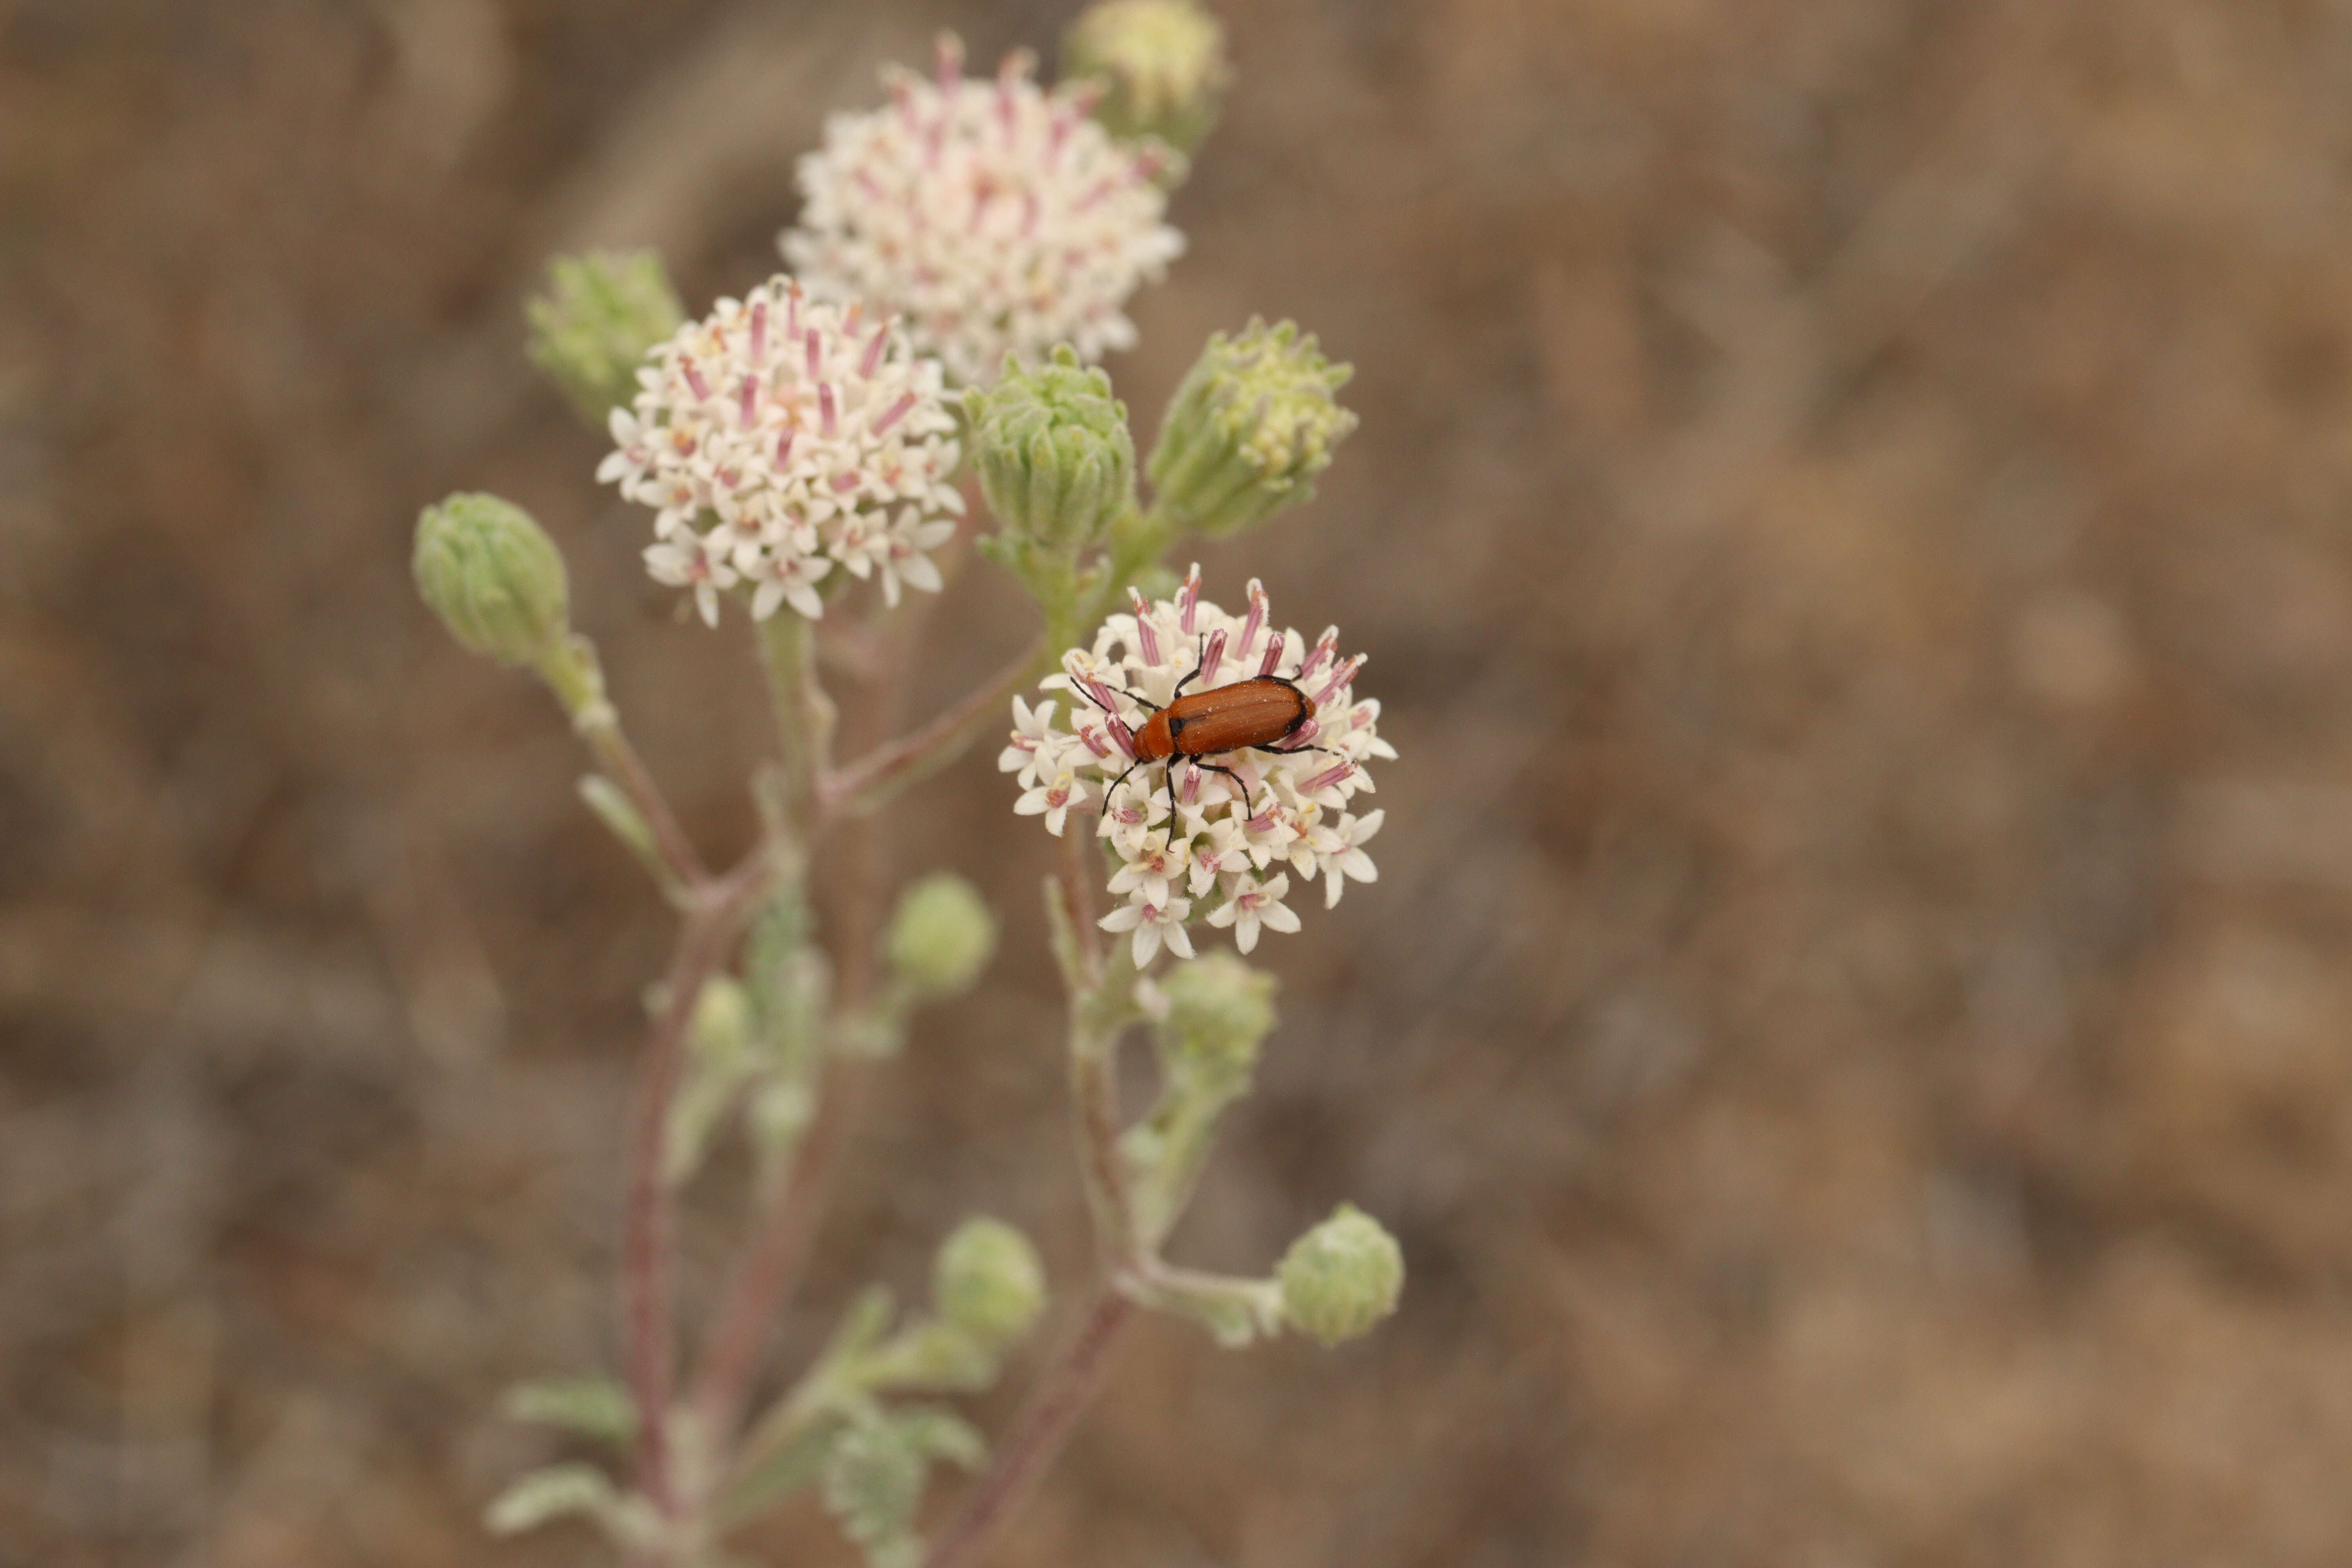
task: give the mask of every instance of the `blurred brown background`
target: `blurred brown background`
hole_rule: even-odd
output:
[[[1220,1354],[1184,1324],[1151,1323],[999,1563],[1239,1568],[2333,1564],[2352,1561],[2352,10],[2314,0],[1224,0],[1241,83],[1174,212],[1192,250],[1136,308],[1146,346],[1110,368],[1147,421],[1210,329],[1292,313],[1352,361],[1363,424],[1311,508],[1207,560],[1218,595],[1261,573],[1296,625],[1340,621],[1404,757],[1383,774],[1382,880],[1261,953],[1283,975],[1285,1022],[1179,1254],[1253,1269],[1343,1195],[1388,1219],[1413,1269],[1402,1314],[1366,1344]],[[980,58],[1055,37],[1073,5],[689,0],[17,0],[0,21],[0,1564],[254,1567],[601,1561],[572,1528],[497,1547],[475,1521],[503,1481],[556,1450],[492,1412],[511,1380],[610,1363],[619,1106],[666,917],[571,794],[581,759],[539,691],[459,655],[412,600],[405,557],[416,507],[458,486],[509,492],[558,533],[638,735],[714,852],[750,827],[739,777],[763,735],[742,632],[684,626],[635,565],[645,523],[590,479],[599,448],[520,359],[520,303],[551,251],[600,241],[659,245],[694,306],[764,276],[823,111],[874,100],[873,68],[955,26]],[[1048,848],[980,754],[898,813],[898,867],[963,869],[1008,913],[996,970],[887,1074],[790,1344],[803,1353],[860,1279],[919,1286],[929,1246],[975,1206],[1024,1224],[1069,1281],[1085,1257],[1034,892]],[[940,702],[1017,641],[1010,596],[975,572],[939,623],[921,700]],[[768,1561],[850,1561],[812,1510],[767,1537]],[[726,1231],[723,1181],[692,1237],[704,1256]]]

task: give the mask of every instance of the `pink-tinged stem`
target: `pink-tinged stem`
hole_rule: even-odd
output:
[[[610,777],[622,789],[646,822],[661,859],[680,889],[709,883],[710,876],[657,784],[615,720],[583,726],[583,737]]]
[[[693,1403],[713,1441],[730,1443],[742,1414],[745,1397],[769,1333],[803,1278],[849,1132],[857,1119],[871,1066],[861,1060],[836,1057],[826,1068],[815,1113],[794,1153],[783,1190],[735,1267],[695,1388]]]
[[[1076,1331],[1051,1364],[1000,1447],[988,1472],[958,1509],[926,1561],[925,1568],[973,1568],[1011,1514],[1062,1448],[1097,1390],[1116,1342],[1135,1311],[1135,1304],[1109,1286],[1099,1288]]]
[[[821,810],[858,815],[871,812],[904,787],[931,773],[959,755],[992,721],[1006,721],[1010,699],[1044,668],[1045,649],[1041,641],[1003,668],[996,677],[913,732],[878,747],[829,775],[821,787]]]
[[[678,1503],[670,1469],[667,1438],[674,1354],[670,1294],[674,1266],[671,1216],[662,1171],[669,1109],[682,1074],[688,1028],[702,990],[739,934],[750,910],[773,879],[772,863],[764,846],[720,881],[701,884],[667,976],[667,997],[640,1069],[634,1111],[622,1264],[624,1307],[630,1380],[638,1418],[638,1464],[643,1489],[663,1515],[673,1515]]]

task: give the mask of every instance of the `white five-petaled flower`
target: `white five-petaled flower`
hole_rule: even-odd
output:
[[[1254,951],[1261,926],[1276,931],[1296,932],[1300,927],[1299,917],[1281,901],[1288,889],[1288,876],[1280,873],[1263,882],[1253,877],[1244,876],[1224,903],[1208,916],[1211,924],[1221,927],[1231,926],[1235,930],[1236,948],[1244,954]]]
[[[1117,857],[1108,890],[1128,900],[1100,922],[1105,931],[1131,933],[1138,968],[1165,947],[1191,957],[1184,924],[1195,916],[1233,931],[1241,952],[1252,952],[1262,931],[1297,931],[1300,918],[1285,901],[1297,878],[1324,880],[1326,906],[1337,903],[1345,880],[1374,881],[1378,870],[1362,847],[1379,832],[1384,814],[1354,812],[1354,796],[1374,789],[1365,765],[1396,753],[1378,734],[1379,703],[1352,692],[1363,658],[1339,658],[1336,627],[1311,643],[1274,624],[1262,585],[1249,584],[1247,610],[1237,616],[1201,599],[1197,565],[1172,599],[1150,604],[1134,595],[1132,613],[1110,616],[1089,648],[1072,649],[1043,685],[1066,696],[1067,730],[1056,726],[1058,702],[1013,700],[1014,730],[998,764],[1024,786],[1015,812],[1041,816],[1058,836],[1070,811],[1098,813],[1097,832]],[[1262,747],[1136,764],[1136,736],[1183,680],[1187,696],[1266,676],[1281,677],[1314,707],[1299,729]]]
[[[842,307],[807,300],[800,284],[781,275],[738,300],[728,299],[649,353],[632,406],[610,416],[615,447],[597,475],[656,510],[656,542],[645,557],[656,581],[693,589],[702,618],[715,625],[720,591],[748,585],[754,616],[764,620],[784,604],[812,619],[824,614],[816,585],[836,563],[861,579],[877,575],[887,602],[897,604],[902,584],[937,592],[941,580],[928,553],[951,536],[963,501],[950,478],[961,457],[938,362],[914,357],[898,326],[853,302]]]
[[[1167,197],[1157,181],[1179,158],[1154,142],[1135,146],[1114,141],[1088,113],[1097,87],[1090,82],[1044,91],[1030,79],[1034,62],[1024,52],[1010,56],[994,79],[964,78],[961,45],[942,39],[936,80],[898,68],[884,75],[893,102],[872,111],[833,115],[821,149],[802,157],[798,172],[805,200],[798,226],[782,237],[784,255],[815,297],[863,300],[901,314],[920,350],[938,355],[958,382],[981,384],[993,379],[1007,351],[1032,359],[1066,342],[1087,362],[1132,343],[1136,333],[1122,307],[1139,283],[1158,279],[1182,247],[1182,237],[1162,221]]]

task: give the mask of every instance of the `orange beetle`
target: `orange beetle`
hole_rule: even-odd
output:
[[[1246,805],[1249,789],[1231,768],[1201,759],[1225,752],[1255,749],[1283,754],[1308,751],[1328,752],[1328,749],[1311,745],[1280,746],[1275,743],[1298,734],[1316,717],[1317,704],[1290,679],[1266,673],[1186,697],[1183,689],[1207,667],[1205,648],[1192,671],[1178,682],[1168,706],[1158,708],[1132,735],[1133,762],[1105,792],[1105,809],[1118,788],[1138,767],[1166,761],[1171,815],[1174,815],[1175,757],[1190,759],[1200,770],[1220,773],[1234,783]],[[1100,698],[1087,694],[1116,721],[1118,716]]]

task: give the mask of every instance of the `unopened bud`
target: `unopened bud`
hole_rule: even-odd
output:
[[[1302,338],[1289,321],[1270,328],[1259,319],[1236,337],[1215,334],[1171,401],[1148,468],[1160,510],[1181,526],[1220,538],[1255,525],[1286,506],[1312,497],[1312,479],[1328,466],[1337,447],[1356,426],[1358,418],[1333,396],[1351,374],[1351,366],[1328,363],[1311,334]]]
[[[1328,1345],[1363,1334],[1394,1310],[1403,1284],[1404,1268],[1400,1247],[1377,1220],[1343,1203],[1330,1217],[1296,1240],[1281,1262],[1279,1275],[1284,1316],[1291,1325]]]
[[[1125,405],[1113,397],[1108,374],[1098,368],[1082,366],[1071,346],[1061,345],[1047,363],[1032,369],[1009,358],[994,387],[966,392],[965,406],[972,433],[971,447],[988,503],[1009,534],[1063,552],[1082,550],[1097,541],[1113,519],[1131,504],[1136,458]]]
[[[753,1010],[749,990],[734,977],[722,975],[708,981],[697,1001],[690,1025],[690,1038],[694,1051],[705,1061],[715,1065],[737,1063],[746,1056],[752,1036]]]
[[[529,358],[555,383],[583,418],[602,430],[611,409],[628,404],[637,391],[636,373],[649,349],[671,337],[683,321],[682,310],[656,253],[643,251],[619,254],[600,252],[555,259],[550,266],[550,292],[528,302]]]
[[[1168,1007],[1157,1026],[1161,1047],[1173,1070],[1184,1073],[1198,1089],[1220,1100],[1245,1092],[1262,1043],[1276,1024],[1275,977],[1256,971],[1229,953],[1214,952],[1181,966],[1158,983]]]
[[[463,646],[510,664],[542,664],[562,647],[568,626],[568,584],[562,558],[551,541],[528,514],[510,503],[488,494],[457,494],[420,514],[414,557],[414,572],[422,596]]]
[[[889,929],[887,947],[893,973],[919,996],[937,997],[957,994],[973,984],[993,951],[996,925],[989,909],[971,884],[950,873],[938,873],[915,884],[901,897]]]
[[[967,1220],[949,1238],[940,1250],[935,1265],[934,1307],[941,1318],[991,1347],[1004,1345],[1026,1332],[1045,1309],[1046,1293],[1043,1268],[1034,1248],[1020,1231],[1002,1222],[983,1217]]]
[[[1063,74],[1066,78],[1092,77],[1104,85],[1096,116],[1113,135],[1128,141],[1152,135],[1181,153],[1190,153],[1214,123],[1220,97],[1230,78],[1221,26],[1210,13],[1189,0],[1105,0],[1081,14],[1064,37]]]

